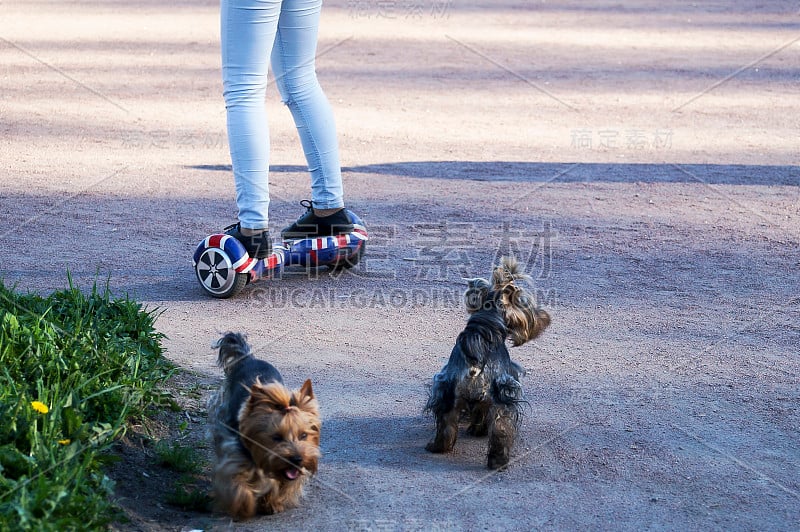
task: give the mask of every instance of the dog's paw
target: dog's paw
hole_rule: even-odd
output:
[[[509,462],[509,454],[507,450],[501,450],[501,451],[494,453],[488,455],[487,465],[489,469],[496,470],[503,470],[507,469]]]
[[[446,447],[444,443],[436,439],[432,439],[426,446],[425,449],[432,453],[443,453],[452,451],[452,446],[449,448]]]

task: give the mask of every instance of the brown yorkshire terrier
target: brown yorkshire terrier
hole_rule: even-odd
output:
[[[516,260],[511,257],[502,257],[500,265],[494,269],[491,282],[481,278],[469,279],[465,299],[467,309],[471,314],[465,328],[459,335],[446,365],[434,377],[426,407],[436,418],[436,434],[426,447],[428,451],[436,453],[451,452],[456,442],[459,420],[464,413],[469,420],[468,433],[477,436],[489,436],[487,466],[492,469],[507,467],[510,457],[510,451],[516,437],[524,399],[520,378],[525,372],[520,365],[511,360],[505,339],[511,339],[513,346],[519,346],[537,337],[550,323],[550,316],[538,307],[534,296],[516,282],[531,279],[522,272]]]
[[[209,402],[209,424],[216,456],[213,472],[213,492],[218,507],[238,520],[248,518],[258,513],[277,513],[298,504],[310,475],[316,473],[320,456],[319,448],[321,423],[317,401],[314,396],[310,379],[306,380],[299,390],[291,391],[284,386],[279,371],[270,364],[252,357],[244,335],[228,332],[214,346],[219,348],[218,365],[224,369],[225,379],[223,387]]]

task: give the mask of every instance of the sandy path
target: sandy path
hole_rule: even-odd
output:
[[[190,258],[197,240],[235,219],[219,76],[217,2],[0,2],[0,215],[3,222],[0,275],[23,290],[49,291],[65,286],[67,269],[82,287],[98,279],[163,311],[158,323],[171,359],[207,380],[219,377],[209,345],[225,329],[245,330],[260,354],[278,365],[291,385],[313,378],[324,412],[324,462],[302,508],[248,523],[245,529],[330,529],[794,529],[800,521],[800,474],[798,245],[800,238],[799,116],[800,28],[796,2],[749,3],[607,2],[440,1],[367,3],[333,0],[326,2],[317,69],[337,114],[349,206],[364,216],[373,236],[364,263],[344,276],[292,274],[253,286],[232,301],[206,298],[194,278]],[[526,262],[554,322],[540,341],[511,352],[530,371],[524,382],[530,403],[511,470],[490,476],[483,467],[485,442],[464,436],[452,456],[433,456],[423,451],[433,423],[421,415],[426,383],[444,361],[465,319],[459,300],[463,276],[486,275],[498,254],[512,250]],[[272,90],[267,103],[272,127],[274,230],[297,216],[309,187],[292,121]],[[182,514],[146,500],[138,528],[151,530],[225,526],[224,518]]]

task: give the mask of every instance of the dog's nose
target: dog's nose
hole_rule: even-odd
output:
[[[302,457],[299,455],[295,455],[291,457],[290,456],[289,460],[293,465],[298,466],[302,463]]]
[[[472,379],[473,378],[477,376],[481,373],[481,369],[477,367],[471,367],[469,371],[469,375]]]

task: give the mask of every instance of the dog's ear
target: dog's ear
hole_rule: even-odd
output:
[[[519,346],[537,337],[550,323],[550,316],[545,311],[538,308],[535,297],[528,291],[512,284],[503,287],[501,298],[504,316],[509,335],[514,346]]]
[[[315,416],[319,416],[319,408],[313,392],[311,380],[307,379],[300,388],[292,394],[291,404],[306,412]]]
[[[312,387],[312,383],[310,379],[307,379],[300,388],[299,392],[301,396],[306,397],[313,399],[314,395]]]
[[[503,307],[505,308],[524,309],[530,307],[535,307],[535,301],[532,302],[527,291],[513,284],[503,285],[500,290],[500,299]]]
[[[519,346],[539,336],[543,330],[550,325],[550,317],[547,312],[537,307],[535,299],[531,294],[524,290],[511,286],[512,290],[504,291],[502,298],[503,300],[504,316],[510,337],[514,346]]]
[[[534,319],[529,324],[529,331],[528,333],[529,339],[534,339],[546,328],[550,325],[551,321],[550,315],[546,311],[537,308],[533,311]]]

